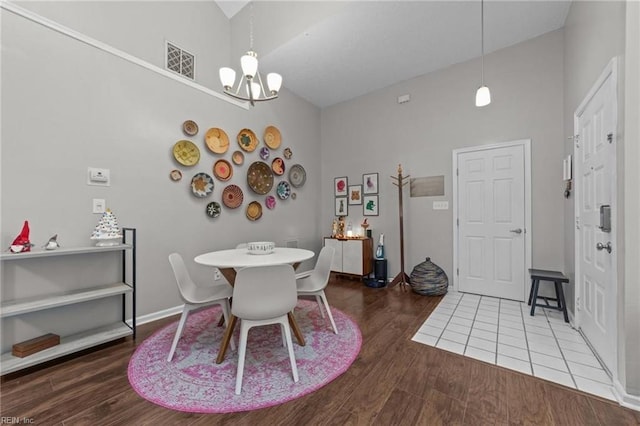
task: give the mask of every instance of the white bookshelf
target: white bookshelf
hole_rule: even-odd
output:
[[[28,260],[22,267],[27,268],[43,258],[58,258],[62,259],[66,256],[72,256],[113,252],[122,252],[122,282],[103,284],[93,284],[88,281],[83,288],[44,294],[23,298],[0,301],[0,318],[9,318],[49,309],[69,307],[62,314],[73,315],[73,306],[79,303],[120,296],[122,297],[122,320],[115,323],[86,330],[70,335],[61,335],[60,344],[22,358],[13,356],[10,351],[0,355],[0,374],[3,375],[107,342],[131,335],[135,338],[135,330],[136,300],[135,296],[136,258],[135,250],[136,230],[132,228],[123,228],[126,242],[128,236],[131,242],[110,246],[100,247],[96,246],[61,248],[54,250],[35,250],[24,253],[0,253],[1,263]],[[129,294],[133,295],[130,299],[132,315],[131,326],[125,321],[125,297]],[[14,282],[8,284],[19,285],[29,285],[28,282]],[[125,276],[128,271],[131,278],[127,281]],[[58,283],[62,289],[65,283]]]

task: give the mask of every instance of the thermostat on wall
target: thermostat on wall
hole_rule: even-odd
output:
[[[110,170],[108,169],[93,168],[89,167],[88,170],[88,179],[87,184],[90,185],[106,186],[110,186]]]

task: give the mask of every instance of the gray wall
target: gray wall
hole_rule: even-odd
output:
[[[637,106],[639,99],[637,93],[628,94],[626,81],[632,81],[635,88],[638,83],[637,64],[634,73],[627,75],[625,71],[625,48],[627,44],[636,49],[638,45],[637,34],[639,23],[631,21],[626,19],[626,10],[630,7],[638,7],[624,2],[613,1],[609,2],[573,2],[565,24],[565,74],[564,78],[565,96],[564,100],[565,136],[573,135],[574,112],[611,59],[619,57],[618,78],[618,120],[617,161],[618,205],[617,219],[618,263],[618,374],[616,378],[628,394],[640,395],[640,364],[637,354],[640,349],[640,335],[637,328],[640,305],[638,294],[637,270],[631,265],[638,265],[637,253],[637,228],[631,228],[636,234],[628,234],[625,230],[625,210],[637,223],[637,192],[627,190],[633,197],[629,200],[625,200],[625,188],[638,188],[638,175],[625,168],[625,157],[629,148],[631,154],[638,151],[637,127],[635,133],[627,131],[634,124],[625,122],[625,104]],[[574,198],[565,201],[565,254],[567,270],[572,282],[575,282],[574,237]],[[569,307],[574,310],[574,289],[570,285],[566,296]],[[573,153],[572,142],[565,142],[565,153]],[[632,26],[627,34],[625,29],[628,24]],[[634,97],[629,102],[625,101],[628,95]],[[636,253],[635,258],[624,253],[628,250],[630,255]],[[626,271],[631,271],[633,275],[626,277]],[[637,115],[631,119],[637,123]]]
[[[408,273],[428,256],[452,278],[453,251],[452,230],[452,151],[458,148],[530,138],[532,142],[532,219],[533,265],[541,268],[564,269],[562,192],[563,124],[562,118],[563,32],[559,30],[485,56],[485,81],[492,92],[492,103],[483,109],[474,106],[475,92],[480,83],[480,60],[463,63],[383,89],[350,101],[322,110],[322,232],[328,235],[333,217],[333,177],[348,176],[350,184],[361,183],[363,173],[379,172],[380,215],[369,219],[375,238],[381,233],[385,233],[385,245],[390,277],[399,273],[398,191],[389,176],[396,176],[398,164],[402,164],[405,176],[419,177],[445,175],[445,197],[410,198],[408,188],[404,191],[405,269]],[[362,208],[350,210],[349,219],[356,225],[362,221]],[[449,210],[432,210],[433,200],[449,200]],[[398,105],[396,98],[404,94],[411,94],[411,102]]]
[[[321,244],[319,231],[320,151],[320,113],[317,108],[284,90],[277,102],[261,104],[247,111],[203,92],[82,43],[2,9],[2,179],[1,244],[6,248],[20,230],[24,219],[30,220],[32,242],[42,246],[51,235],[57,233],[60,244],[68,247],[94,244],[89,237],[100,216],[91,213],[92,198],[104,198],[122,225],[138,228],[138,314],[143,315],[176,306],[181,303],[166,256],[173,251],[181,252],[188,261],[201,252],[231,247],[250,240],[273,240],[280,244],[296,238],[299,246],[317,251]],[[229,133],[233,151],[237,132],[244,127],[252,128],[260,137],[266,125],[275,125],[282,131],[283,143],[278,153],[288,145],[295,155],[287,164],[301,163],[307,171],[306,185],[298,190],[296,200],[280,201],[274,211],[266,210],[258,222],[249,222],[242,208],[231,210],[224,208],[221,216],[213,221],[204,214],[208,201],[220,200],[223,183],[216,181],[213,195],[204,199],[193,197],[188,184],[196,172],[211,172],[213,162],[218,157],[208,152],[202,139],[208,127],[221,127]],[[160,32],[151,31],[153,21],[142,21],[135,27],[119,27],[118,16],[104,15],[95,18],[81,2],[68,5],[77,21],[67,20],[68,27],[89,19],[97,27],[111,28],[111,32],[94,29],[95,35],[116,33],[112,28],[122,28],[132,45],[155,46],[162,51],[165,39],[173,39],[187,30],[209,34],[203,28],[220,18],[217,8],[203,9],[194,1],[192,14],[209,14],[210,19],[184,20],[182,27],[167,25]],[[179,166],[172,157],[171,149],[176,141],[185,138],[180,127],[185,119],[195,120],[200,126],[199,134],[192,138],[200,147],[202,157],[199,164],[191,168]],[[231,181],[245,189],[245,205],[252,200],[264,201],[264,196],[253,195],[246,185],[246,171],[250,163],[258,159],[257,151],[246,156],[244,165],[237,168]],[[112,181],[111,187],[87,186],[87,167],[110,168]],[[211,280],[211,270],[188,262],[194,279]],[[169,180],[169,171],[180,168],[185,176],[177,183]],[[159,3],[139,3],[152,16]],[[220,27],[220,44],[226,44],[228,28]],[[214,52],[217,45],[212,39],[208,50]],[[314,264],[310,261],[300,268],[308,269]]]

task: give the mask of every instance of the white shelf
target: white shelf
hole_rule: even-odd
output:
[[[98,253],[114,251],[121,251],[127,249],[133,248],[133,246],[129,244],[119,244],[117,245],[100,247],[96,246],[61,248],[53,250],[35,249],[29,252],[17,253],[12,253],[8,252],[0,253],[0,261],[19,260],[33,258],[81,254]]]
[[[6,374],[44,362],[85,349],[130,335],[134,332],[125,324],[119,321],[118,323],[86,331],[73,335],[61,338],[60,344],[28,356],[23,358],[15,357],[9,352],[2,354],[0,358],[0,374]]]
[[[115,283],[107,285],[98,286],[87,289],[77,290],[27,298],[5,301],[0,304],[0,318],[8,317],[46,309],[98,299],[118,295],[129,293],[133,291],[132,287],[123,283]]]

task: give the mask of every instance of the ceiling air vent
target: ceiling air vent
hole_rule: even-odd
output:
[[[171,71],[184,76],[194,81],[195,67],[195,56],[170,42],[166,42],[166,68]]]

